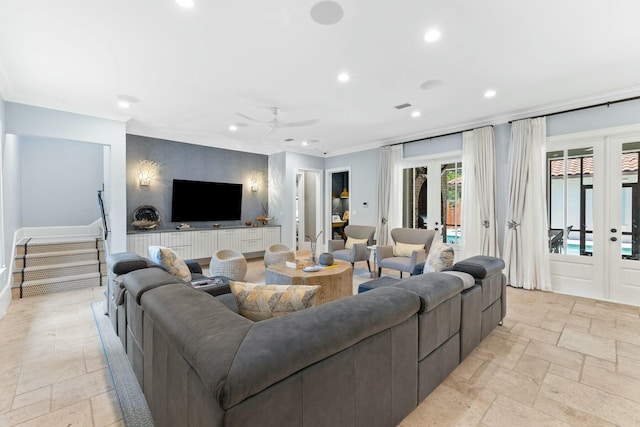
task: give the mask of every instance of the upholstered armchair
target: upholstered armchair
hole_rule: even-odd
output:
[[[391,231],[391,236],[395,244],[394,245],[378,246],[376,253],[378,269],[378,276],[380,276],[382,268],[399,270],[401,279],[403,272],[412,273],[416,265],[425,262],[426,256],[429,250],[435,235],[435,230],[404,228],[396,228]]]
[[[341,239],[328,241],[328,249],[334,258],[349,262],[354,266],[354,263],[358,261],[366,261],[369,271],[371,271],[369,257],[370,259],[370,251],[367,247],[373,244],[373,238],[377,228],[373,226],[357,225],[351,225],[345,227],[344,232],[347,237],[347,242]]]

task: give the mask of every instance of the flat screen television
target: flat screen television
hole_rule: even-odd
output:
[[[174,179],[172,193],[172,207],[171,222],[209,221],[240,220],[242,203],[242,184],[197,181]]]

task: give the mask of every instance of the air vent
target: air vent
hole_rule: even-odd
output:
[[[413,105],[409,103],[403,103],[405,104],[396,105],[395,108],[399,110],[410,107]]]
[[[292,138],[288,138],[283,141],[287,142],[291,142],[295,140]]]

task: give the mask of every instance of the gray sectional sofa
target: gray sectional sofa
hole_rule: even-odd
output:
[[[464,280],[453,274],[429,273],[374,286],[368,292],[268,320],[253,322],[239,315],[232,295],[202,292],[156,268],[142,268],[113,277],[114,283],[121,283],[125,293],[123,303],[129,344],[127,350],[157,426],[189,425],[261,426],[396,425],[417,406],[504,317],[505,291],[501,259],[477,257],[454,264],[454,269],[471,274],[473,283],[465,289]]]

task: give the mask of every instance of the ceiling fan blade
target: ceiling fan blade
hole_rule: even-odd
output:
[[[308,120],[293,122],[283,122],[279,121],[278,124],[279,127],[300,127],[313,125],[319,122],[319,120],[317,119],[312,119]]]
[[[260,123],[268,123],[270,122],[266,122],[259,120],[253,118],[238,112],[235,113],[238,115],[238,116],[248,120]]]

